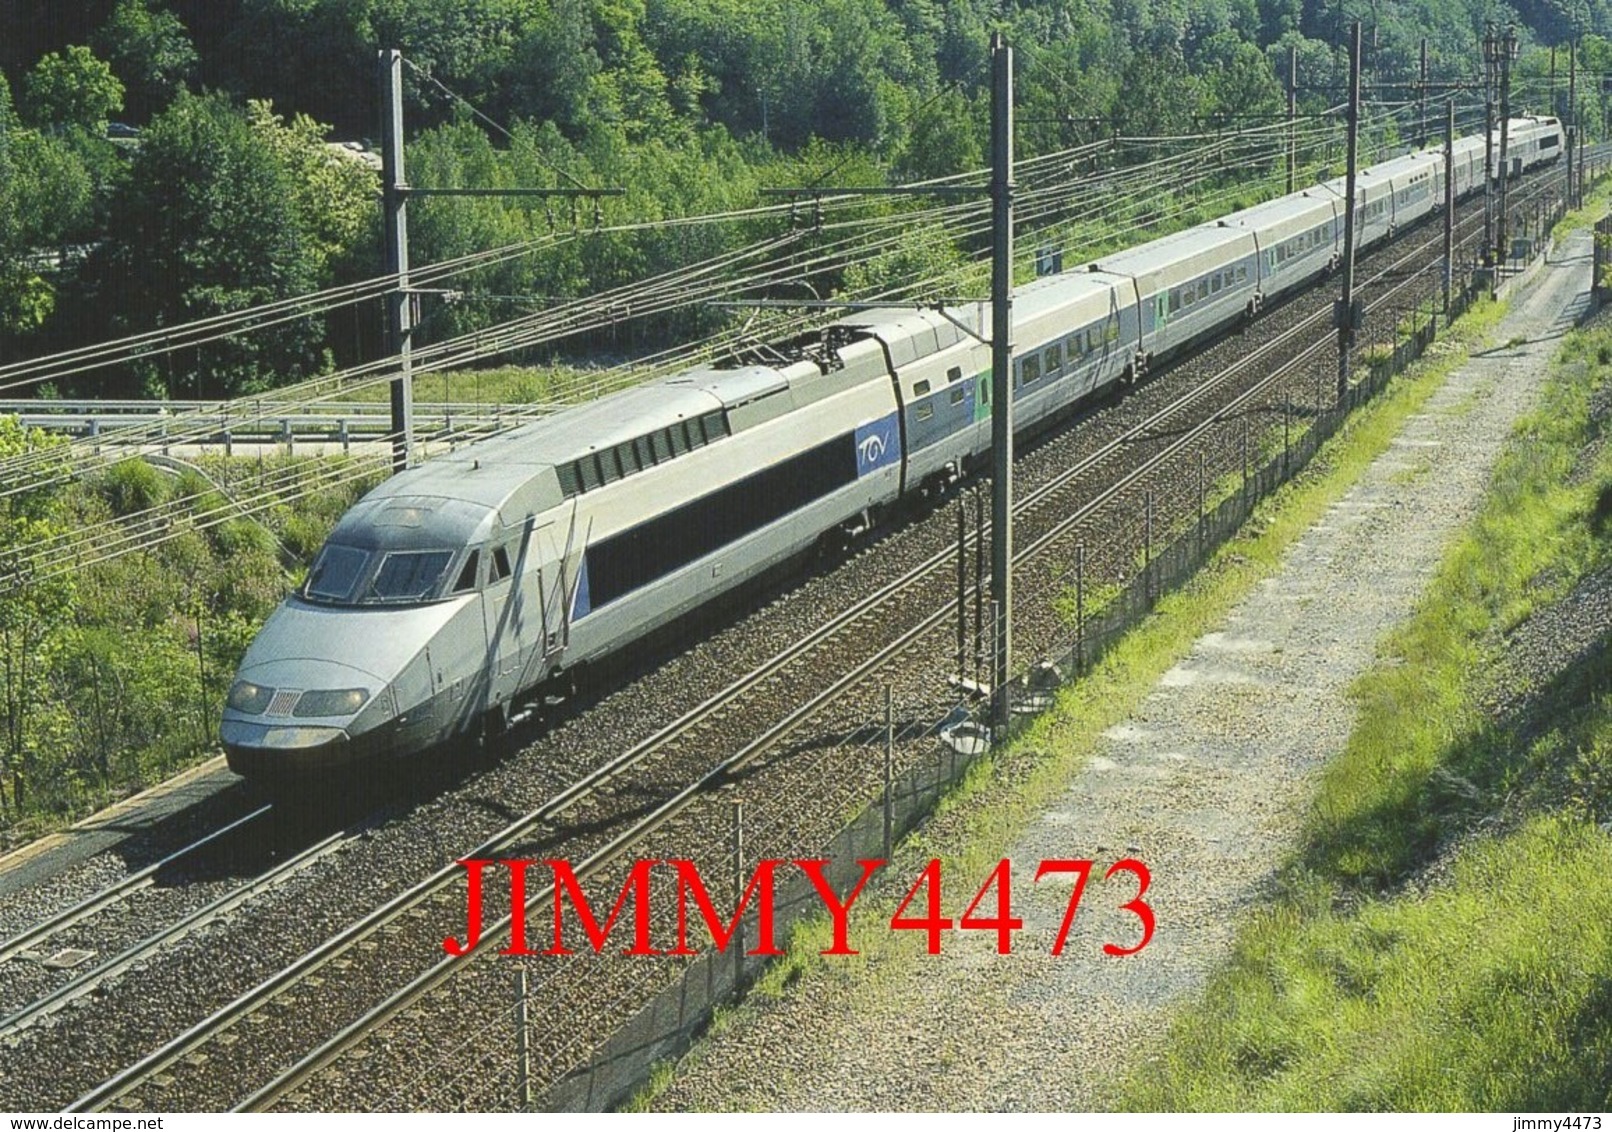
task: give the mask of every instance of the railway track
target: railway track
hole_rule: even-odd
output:
[[[13,1038],[41,1020],[91,994],[107,982],[161,956],[168,949],[303,873],[308,867],[336,853],[370,828],[369,821],[295,848],[300,831],[272,830],[273,806],[265,805],[199,838],[0,944],[0,964],[9,964],[7,981],[0,982],[0,1042]],[[247,868],[245,879],[227,878],[236,859],[261,857],[266,851],[271,860],[263,868]],[[160,884],[163,875],[206,874],[211,869],[225,876],[183,884]],[[284,853],[275,848],[289,840],[294,846]]]
[[[711,705],[712,711],[687,713],[683,720],[662,730],[663,734],[681,727],[678,735],[664,740],[658,751],[649,749],[651,743],[636,744],[632,751],[604,766],[585,790],[554,795],[547,810],[523,831],[511,834],[510,848],[556,846],[563,835],[567,853],[578,860],[585,856],[599,862],[598,868],[605,868],[610,856],[603,853],[622,836],[619,820],[609,830],[585,835],[575,832],[608,823],[611,806],[638,805],[642,812],[650,809],[645,799],[670,800],[681,796],[695,780],[708,786],[728,780],[763,760],[764,749],[754,748],[743,763],[727,763],[749,748],[732,748],[716,762],[708,761],[704,772],[691,771],[682,756],[673,757],[675,743],[682,743],[684,751],[699,747],[702,738],[720,743],[717,733],[745,713],[740,706],[743,696]],[[449,888],[446,895],[429,896],[411,903],[399,897],[384,905],[391,913],[366,918],[370,928],[365,932],[342,933],[348,944],[325,955],[319,962],[300,967],[299,972],[260,996],[261,1004],[294,996],[286,994],[298,985],[306,987],[321,977],[314,973],[327,965],[348,962],[353,966],[371,963],[377,955],[407,951],[406,941],[421,938],[422,921],[431,921],[431,927],[422,934],[429,939],[443,917],[455,929],[462,918],[462,903],[458,892]],[[194,1069],[187,1061],[207,1043],[201,1029],[213,1020],[215,1034],[231,1030],[272,1031],[279,1027],[272,1017],[264,1024],[236,1028],[235,1023],[251,1014],[259,1018],[279,1013],[293,1030],[306,1029],[291,1023],[300,1011],[263,1011],[255,1009],[243,1009],[221,1024],[217,1023],[222,1011],[190,1028],[185,1036],[193,1042],[167,1062],[163,1069],[151,1069],[142,1083],[138,1074],[119,1075],[123,1085],[110,1089],[105,1086],[81,1098],[79,1104],[88,1107],[116,1102],[145,1103],[152,1107],[171,1108],[184,1095],[182,1078]],[[781,698],[780,688],[806,683],[802,672],[823,660],[807,662],[806,655],[792,649],[777,653],[771,662],[756,667],[750,674],[756,681],[750,685],[751,695],[769,699]],[[1112,464],[1122,457],[1134,461],[1151,449],[1168,443],[1168,436],[1181,430],[1155,413],[1144,424],[1125,430],[1125,439],[1111,441],[1101,446],[1102,458]],[[955,597],[951,584],[956,548],[949,544],[922,565],[932,568],[926,591],[942,605]],[[808,717],[775,711],[770,751],[788,743],[788,734],[800,731]],[[868,621],[858,619],[875,615],[869,599],[852,607],[861,613],[847,612],[836,619],[843,633],[863,633]],[[667,830],[676,817],[688,814],[703,795],[696,789],[679,809],[661,813],[657,825],[642,827],[637,836],[645,838],[656,830]],[[878,609],[886,620],[914,625],[916,616],[906,604],[887,594]],[[306,1069],[301,1077],[278,1086],[264,1080],[250,1083],[261,1090],[269,1088],[255,1104],[282,1098],[297,1087],[296,1080],[307,1081],[314,1069]],[[348,1027],[359,1026],[353,1033],[361,1037],[367,1028],[358,1024],[368,1010],[376,1010],[373,997],[359,1009],[351,1009],[350,1004],[342,1003]],[[420,964],[416,955],[413,973],[395,970],[386,977],[396,979],[394,985],[402,985],[411,978],[421,977]],[[329,982],[300,996],[307,1002],[328,997]],[[1097,456],[1081,461],[1088,480],[1099,470]],[[399,998],[386,1017],[409,1013],[408,1001]],[[1044,498],[1056,489],[1049,486],[1025,497],[1025,507],[1034,498]],[[1021,512],[1021,534],[1033,536],[1027,512]],[[285,1045],[282,1050],[308,1048],[305,1034],[294,1039],[301,1045]],[[181,1078],[179,1088],[156,1083],[167,1076]],[[832,700],[814,700],[819,715],[828,710]],[[1152,472],[1158,472],[1168,464],[1163,460],[1147,465]],[[1208,410],[1211,415],[1227,415],[1223,404]],[[216,1098],[203,1104],[236,1103],[238,1095],[220,1102]],[[1081,489],[1066,479],[1064,492],[1077,492]],[[820,658],[836,651],[829,648],[813,654]],[[792,732],[779,731],[793,717]],[[365,955],[361,943],[369,942],[373,948]],[[426,989],[416,991],[413,1001],[430,990]],[[921,567],[906,572],[903,577],[914,576]],[[281,1051],[277,1064],[284,1064],[285,1056]],[[326,1066],[340,1051],[325,1058]],[[1170,449],[1177,453],[1185,449],[1178,445]],[[942,613],[941,628],[949,624]],[[719,720],[725,718],[730,722],[719,727]],[[1200,389],[1198,403],[1207,395]],[[1397,262],[1389,270],[1402,270]],[[152,1091],[141,1097],[142,1088]],[[715,713],[726,710],[726,718]],[[351,1049],[353,1041],[341,1048]],[[1137,478],[1150,474],[1144,470]],[[142,1064],[153,1062],[149,1057]]]

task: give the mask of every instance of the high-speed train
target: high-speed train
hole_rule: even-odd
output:
[[[397,474],[371,491],[338,522],[300,587],[272,614],[245,654],[222,717],[221,736],[233,770],[269,777],[419,751],[448,739],[494,732],[558,678],[608,658],[839,530],[860,528],[901,498],[959,476],[989,455],[992,388],[989,350],[973,335],[990,327],[988,303],[949,311],[891,308],[860,312],[769,350],[767,360],[704,366],[564,411]],[[1106,387],[1136,378],[1152,363],[1254,315],[1263,304],[1314,281],[1340,261],[1346,187],[1339,178],[1035,281],[1013,296],[1015,426],[1025,430]],[[1367,247],[1442,207],[1446,176],[1459,196],[1483,186],[1482,136],[1458,140],[1450,169],[1441,151],[1422,151],[1361,170],[1356,191],[1358,245]],[[1508,175],[1557,159],[1563,131],[1554,117],[1511,120]]]

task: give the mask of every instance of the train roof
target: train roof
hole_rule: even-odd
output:
[[[1308,219],[1332,214],[1335,204],[1331,195],[1311,196],[1304,192],[1298,192],[1254,205],[1214,221],[1207,222],[1204,227],[1217,228],[1261,229],[1290,220]]]
[[[1088,272],[1102,272],[1130,276],[1156,270],[1161,266],[1192,258],[1246,238],[1246,234],[1216,227],[1193,227],[1149,241],[1143,244],[1114,252],[1088,264]]]
[[[1109,295],[1115,287],[1128,284],[1128,280],[1111,273],[1089,270],[1075,270],[1042,277],[1015,289],[1013,296],[1014,322],[1027,322],[1089,297]]]

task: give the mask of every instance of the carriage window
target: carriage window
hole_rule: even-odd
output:
[[[1096,327],[1089,327],[1085,333],[1086,346],[1088,351],[1098,351],[1101,347],[1102,341],[1100,328]]]
[[[1209,294],[1209,282],[1207,277],[1198,281],[1197,288],[1197,297],[1200,299],[1206,299]]]
[[[1221,273],[1217,273],[1211,277],[1210,284],[1210,289],[1212,294],[1218,294],[1221,289],[1222,283]]]
[[[1192,288],[1188,287],[1182,289],[1181,296],[1181,302],[1183,306],[1190,307],[1196,300],[1196,296],[1195,292]]]
[[[1049,375],[1060,369],[1063,363],[1062,348],[1060,344],[1054,344],[1046,349],[1043,354],[1043,366]]]
[[[915,415],[917,421],[921,422],[930,420],[934,414],[933,404],[927,403],[916,406]]]
[[[1175,290],[1169,293],[1169,311],[1171,314],[1178,312],[1182,305],[1182,299],[1180,290]]]
[[[668,430],[663,429],[651,434],[649,438],[652,446],[655,462],[659,463],[672,458],[673,453]]]
[[[962,403],[965,399],[966,387],[960,386],[951,390],[949,398],[950,404],[955,406]]]
[[[615,449],[608,448],[596,455],[600,465],[602,481],[607,484],[614,482],[622,478],[622,471],[616,459]]]
[[[636,438],[633,443],[640,468],[649,468],[656,463],[651,437],[645,436]]]
[[[666,434],[669,439],[672,455],[677,456],[685,454],[689,449],[684,431],[679,424],[666,429]]]
[[[1024,384],[1029,384],[1039,379],[1040,375],[1040,364],[1038,358],[1032,356],[1024,359],[1021,364],[1021,379]]]
[[[395,552],[386,554],[366,593],[366,601],[412,601],[425,599],[435,591],[452,558],[452,552],[445,551]]]
[[[304,592],[308,596],[334,601],[344,601],[350,597],[368,562],[370,555],[365,550],[333,544],[326,544],[317,557],[309,573]]]
[[[1246,282],[1248,274],[1248,268],[1246,264],[1240,264],[1237,268],[1237,278],[1238,282]]]
[[[640,470],[636,454],[632,442],[628,441],[616,446],[615,455],[624,475],[630,475]]]
[[[510,576],[511,570],[507,547],[500,546],[493,550],[489,567],[489,584],[495,583]]]
[[[729,430],[725,413],[718,411],[705,414],[701,420],[707,439],[712,441],[729,435]]]
[[[948,382],[955,382],[961,380],[963,373],[962,367],[958,366],[948,368],[947,375]]]
[[[453,593],[461,593],[471,591],[476,588],[477,574],[479,563],[479,550],[472,550],[466,559],[453,588]]]
[[[688,445],[691,450],[702,447],[706,444],[706,439],[700,426],[698,419],[682,421],[681,427],[687,436]]]
[[[931,388],[931,384],[927,379],[916,383],[913,388],[913,396],[920,397],[929,393]]]

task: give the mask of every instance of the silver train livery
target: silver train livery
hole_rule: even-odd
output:
[[[989,349],[939,312],[892,308],[855,313],[801,340],[778,344],[769,363],[698,368],[550,416],[398,474],[372,490],[339,521],[298,589],[271,615],[243,658],[222,718],[221,735],[233,770],[268,777],[418,751],[449,739],[494,732],[558,677],[613,655],[842,528],[856,528],[899,499],[962,474],[989,453],[991,389]],[[1261,305],[1315,280],[1340,262],[1345,184],[1339,178],[1037,281],[1015,292],[1013,389],[1017,427],[1029,428],[1100,390],[1137,377],[1151,363],[1257,313]],[[1357,192],[1358,244],[1367,247],[1442,207],[1447,175],[1460,196],[1482,187],[1482,136],[1458,140],[1449,170],[1440,151],[1419,152],[1361,170]],[[1511,120],[1509,175],[1559,157],[1563,131],[1554,117]],[[990,327],[988,306],[947,312],[976,331]]]

